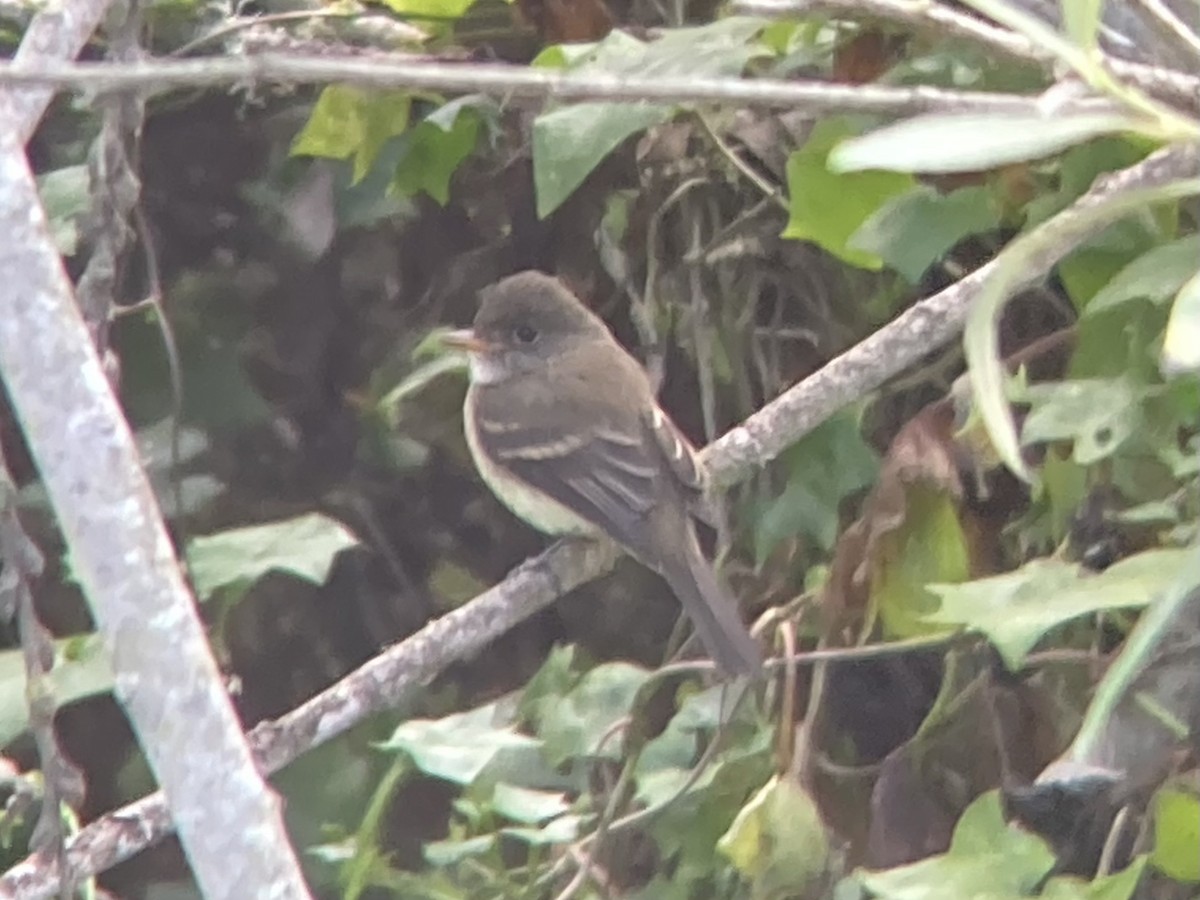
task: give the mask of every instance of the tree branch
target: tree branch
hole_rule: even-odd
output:
[[[1038,66],[1049,76],[1054,76],[1055,57],[1023,36],[942,4],[907,0],[733,0],[732,11],[745,15],[781,18],[827,14],[834,17],[861,20],[880,20],[939,37],[965,41],[984,48],[992,55]],[[1191,74],[1129,61],[1106,55],[1103,62],[1113,74],[1158,99],[1189,111],[1200,111],[1200,79]]]
[[[153,94],[170,88],[271,83],[349,83],[372,87],[487,94],[541,100],[680,103],[703,102],[774,108],[800,108],[815,114],[849,111],[900,116],[941,111],[1061,115],[1066,112],[1096,111],[1116,108],[1107,99],[1089,98],[1071,101],[1051,112],[1043,110],[1034,96],[915,87],[833,84],[821,81],[732,78],[645,77],[594,73],[580,74],[497,64],[467,64],[418,59],[398,54],[337,55],[263,54],[194,59],[153,59],[130,64],[98,63],[45,63],[34,68],[0,64],[0,85],[48,85],[79,91],[143,90]]]
[[[42,11],[36,14],[23,34],[21,42],[11,62],[6,67],[19,72],[57,60],[73,60],[82,49],[102,19],[112,0],[74,0],[67,11],[56,5],[52,11]],[[21,146],[28,142],[56,91],[54,86],[45,84],[13,85],[0,90],[0,127],[10,129]]]
[[[612,547],[584,542],[561,542],[516,569],[506,579],[456,611],[434,621],[289,714],[256,727],[249,736],[257,761],[266,772],[276,771],[307,750],[340,734],[369,715],[397,706],[450,664],[467,657],[568,591],[607,572],[615,558]],[[772,459],[838,409],[869,393],[934,349],[957,337],[971,303],[994,268],[990,263],[936,295],[918,303],[870,337],[845,352],[707,447],[703,458],[719,484],[738,482]],[[167,835],[171,826],[161,795],[156,794],[95,821],[70,843],[69,856],[75,872],[101,872]],[[1137,165],[1101,180],[1071,207],[1039,226],[1051,235],[1078,217],[1079,211],[1121,193],[1200,174],[1200,147],[1188,146],[1162,150]],[[40,898],[58,890],[58,874],[54,862],[32,856],[0,877],[0,897]],[[1027,277],[1040,278],[1083,237],[1078,229],[1064,228],[1065,239],[1036,261]]]
[[[112,661],[117,691],[155,775],[171,796],[171,813],[200,885],[211,898],[239,898],[247,895],[302,899],[309,896],[275,801],[256,769],[177,562],[124,416],[114,397],[54,245],[23,147],[52,96],[53,90],[8,87],[0,95],[0,299],[0,372],[72,556],[72,562]],[[9,69],[19,72],[46,63],[46,56],[75,54],[110,5],[104,0],[80,0],[35,17]],[[58,760],[53,755],[42,761],[54,775]]]

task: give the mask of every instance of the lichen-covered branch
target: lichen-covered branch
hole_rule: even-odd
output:
[[[115,400],[55,249],[24,153],[10,135],[0,138],[0,299],[0,372],[72,555],[73,568],[86,594],[112,660],[118,697],[127,712],[156,777],[172,797],[172,813],[199,883],[209,898],[264,896],[299,898],[309,896],[282,824],[277,803],[257,773],[181,573],[123,413]]]
[[[905,116],[931,112],[1037,113],[1039,109],[1036,96],[974,91],[959,91],[923,86],[849,85],[799,79],[662,77],[566,72],[498,64],[465,64],[378,53],[348,56],[263,53],[198,59],[151,59],[132,64],[106,63],[51,63],[23,68],[0,64],[0,85],[52,85],[63,89],[99,91],[141,90],[151,93],[184,87],[286,83],[348,83],[372,87],[464,93],[478,93],[537,100],[682,103],[703,102],[804,110],[813,114],[852,112]],[[1067,102],[1054,115],[1114,108],[1107,99],[1084,98]]]

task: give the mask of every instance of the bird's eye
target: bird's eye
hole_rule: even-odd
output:
[[[538,338],[538,331],[533,327],[527,324],[521,324],[514,328],[513,334],[518,343],[525,344],[531,344]]]

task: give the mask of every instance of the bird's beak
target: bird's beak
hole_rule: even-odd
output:
[[[472,329],[463,329],[446,333],[441,338],[443,345],[473,353],[485,353],[489,348],[489,344],[477,336]]]

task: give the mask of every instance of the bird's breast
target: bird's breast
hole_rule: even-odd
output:
[[[483,448],[479,432],[476,411],[478,388],[473,385],[468,391],[464,407],[464,432],[473,460],[484,482],[498,499],[514,514],[538,530],[551,535],[587,535],[596,533],[596,527],[545,493],[529,485],[498,462]]]

